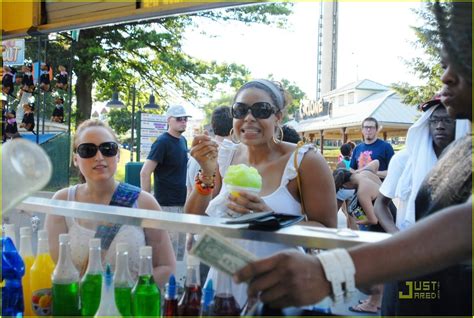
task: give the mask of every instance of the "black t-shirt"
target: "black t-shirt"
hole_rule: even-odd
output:
[[[61,107],[55,107],[55,109],[53,111],[52,116],[59,117],[64,117],[64,109],[61,105]]]
[[[9,95],[10,95],[13,93],[14,89],[13,76],[9,73],[7,73],[3,75],[2,80],[2,85],[5,89],[9,89],[5,92]]]
[[[34,114],[35,113],[25,113],[23,119],[22,118],[22,123],[26,125],[25,129],[26,129],[29,131],[33,131],[34,127],[35,127]]]
[[[152,147],[147,159],[158,163],[154,171],[154,190],[155,196],[159,203],[164,206],[183,206],[186,199],[186,179],[188,154],[187,142],[184,137],[176,138],[165,132],[153,143]]]
[[[415,202],[415,212],[417,221],[429,216],[447,207],[463,203],[467,201],[471,195],[472,191],[472,137],[468,136],[455,142],[446,149],[436,165],[425,178],[418,192]],[[407,283],[411,283],[415,286],[422,286],[423,282],[436,282],[430,286],[429,291],[433,293],[435,299],[398,299],[398,292],[393,300],[396,304],[396,312],[382,312],[383,315],[391,315],[430,316],[434,315],[451,316],[472,316],[472,264],[468,262],[458,264],[437,272],[410,280],[398,283],[398,291],[406,294],[408,290]],[[471,233],[459,233],[459,235],[471,235]],[[448,222],[445,226],[449,228]]]

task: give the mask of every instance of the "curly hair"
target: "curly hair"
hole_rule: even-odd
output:
[[[453,1],[440,3],[439,0],[436,0],[432,7],[438,26],[439,37],[444,49],[448,55],[450,62],[465,80],[472,85],[472,1],[466,1],[461,2]]]

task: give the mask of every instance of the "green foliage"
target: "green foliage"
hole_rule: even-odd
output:
[[[108,123],[111,128],[119,135],[121,135],[125,133],[129,130],[131,129],[131,112],[126,108],[122,108],[118,109],[112,109],[108,114]]]
[[[234,96],[234,94],[220,94],[222,95],[218,98],[213,100],[201,107],[200,108],[204,111],[205,115],[204,125],[209,124],[210,124],[211,120],[211,116],[214,109],[220,106],[227,106],[231,107]]]
[[[423,9],[418,10],[414,10],[423,22],[421,27],[412,27],[418,40],[411,44],[416,48],[423,50],[425,54],[425,58],[413,58],[409,60],[405,60],[405,63],[417,77],[425,81],[425,85],[415,86],[405,82],[400,82],[391,85],[393,89],[402,96],[403,102],[412,105],[418,105],[425,101],[429,100],[441,89],[441,82],[440,78],[443,72],[440,63],[440,42],[437,34],[435,18],[431,10],[431,4],[428,3]]]

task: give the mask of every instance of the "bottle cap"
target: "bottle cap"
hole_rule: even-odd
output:
[[[70,235],[68,234],[60,234],[59,237],[59,243],[69,243],[70,241]]]
[[[203,303],[207,305],[209,305],[212,301],[214,297],[213,283],[212,279],[209,279],[206,284],[203,291]]]
[[[31,227],[21,227],[20,230],[20,237],[25,236],[31,236],[32,234],[32,232]]]
[[[152,255],[152,247],[150,246],[142,246],[144,247],[140,247],[139,254],[140,257],[151,257]]]
[[[166,285],[166,293],[168,298],[172,299],[176,298],[176,280],[174,275],[172,274],[171,273],[169,280],[169,281]]]
[[[38,239],[42,239],[47,240],[48,238],[48,231],[46,230],[39,230],[38,233]]]
[[[100,248],[101,244],[101,239],[99,238],[91,238],[89,241],[89,248]]]
[[[127,243],[120,243],[116,244],[116,252],[121,253],[128,252],[129,248],[129,244]]]
[[[199,259],[196,257],[189,254],[187,256],[187,265],[190,266],[198,266],[200,263]]]

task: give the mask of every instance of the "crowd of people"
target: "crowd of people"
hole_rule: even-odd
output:
[[[2,72],[2,141],[4,142],[9,139],[21,137],[18,128],[23,128],[27,131],[34,133],[35,121],[35,114],[34,95],[40,93],[49,94],[55,90],[55,106],[52,112],[51,122],[64,123],[64,98],[60,96],[68,89],[69,74],[63,65],[58,65],[58,73],[55,77],[55,83],[53,88],[51,85],[53,78],[53,72],[51,66],[45,63],[40,64],[37,80],[34,77],[34,69],[32,63],[27,63],[21,67],[21,74],[14,66],[3,65]],[[16,85],[18,89],[16,93],[15,90]]]
[[[441,95],[423,105],[423,114],[408,131],[405,149],[395,154],[391,145],[376,136],[380,128],[376,118],[368,117],[361,124],[363,141],[355,147],[350,142],[341,146],[341,160],[336,170],[332,172],[324,158],[313,145],[299,143],[299,136],[281,124],[285,110],[289,102],[288,94],[279,83],[262,79],[248,81],[237,92],[230,107],[217,107],[212,116],[212,136],[208,132],[194,137],[190,149],[183,135],[190,115],[179,105],[169,107],[166,114],[168,130],[155,141],[140,173],[141,188],[117,182],[114,177],[119,157],[117,137],[108,126],[97,120],[87,120],[79,126],[74,137],[73,163],[80,170],[84,182],[59,191],[54,195],[54,199],[109,205],[119,205],[150,210],[224,217],[267,211],[304,216],[309,226],[336,227],[339,207],[346,214],[348,226],[354,229],[394,233],[393,237],[378,243],[308,255],[301,247],[257,241],[232,240],[261,259],[235,273],[232,289],[234,296],[241,307],[247,302],[247,297],[257,297],[272,307],[302,306],[316,303],[327,296],[340,298],[342,293],[350,294],[356,286],[372,294],[350,310],[365,313],[377,313],[381,306],[383,315],[471,315],[472,285],[471,245],[472,143],[470,124],[472,118],[471,17],[472,3],[434,4],[443,47],[442,56],[443,73]],[[104,259],[113,264],[116,244],[125,241],[131,246],[130,255],[132,274],[137,275],[138,246],[152,245],[155,280],[162,288],[170,274],[176,271],[176,261],[183,258],[186,249],[185,234],[95,221],[48,215],[46,222],[53,259],[58,257],[58,234],[71,233],[72,256],[76,267],[83,268],[87,263],[87,241],[98,233],[112,243],[105,247]],[[262,178],[262,186],[258,194],[242,191],[236,195],[230,192],[223,180],[230,165],[243,164],[255,168]],[[405,278],[412,282],[435,281],[441,297],[433,299],[402,299],[398,296],[408,286]],[[217,282],[223,274],[211,268],[207,276]],[[154,178],[154,195],[150,195],[152,174]]]

